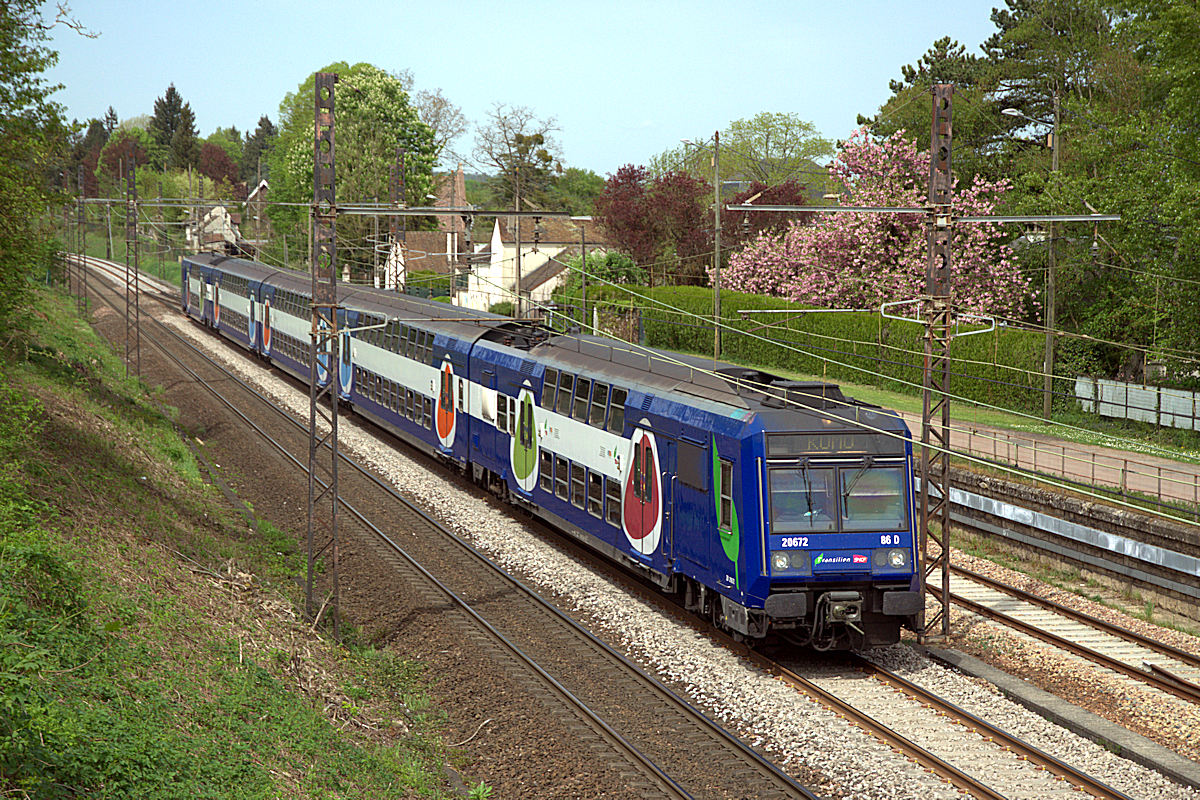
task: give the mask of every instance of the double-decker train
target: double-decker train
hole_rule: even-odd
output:
[[[338,286],[338,363],[317,352],[317,381],[336,380],[340,401],[397,436],[473,477],[475,481],[683,599],[685,605],[746,640],[774,638],[824,649],[862,649],[896,642],[902,627],[915,628],[923,602],[914,527],[911,437],[897,414],[844,397],[834,384],[794,382],[757,370],[578,333],[557,333],[540,325],[361,286]],[[306,383],[312,370],[310,278],[306,275],[236,258],[206,253],[181,259],[181,301],[185,313]]]

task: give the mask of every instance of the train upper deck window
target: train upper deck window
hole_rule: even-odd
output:
[[[588,418],[588,412],[592,380],[581,377],[577,379],[572,416],[574,418],[586,422]]]
[[[857,468],[841,468],[841,501],[843,530],[898,530],[907,526],[904,471],[899,467],[872,468],[865,465]]]
[[[547,368],[545,371],[542,392],[540,402],[541,407],[551,410],[555,410],[555,401],[559,372],[555,369]]]
[[[599,382],[594,382],[592,391],[590,417],[588,421],[592,425],[600,428],[604,427],[607,400],[609,385]]]
[[[557,397],[557,413],[565,416],[569,416],[572,402],[575,377],[573,374],[565,373],[561,373],[559,381],[559,389]]]
[[[773,533],[818,532],[836,530],[838,507],[835,495],[834,485],[835,471],[831,469],[816,469],[805,467],[772,468],[769,472],[771,507],[771,525]]]
[[[611,394],[610,409],[608,417],[607,430],[620,435],[624,433],[625,413],[625,405],[627,397],[627,389],[613,386]]]

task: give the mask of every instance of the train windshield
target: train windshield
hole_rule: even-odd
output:
[[[865,465],[856,469],[841,469],[841,506],[842,526],[844,530],[896,530],[904,528],[907,523],[906,512],[904,470],[899,467],[886,467],[872,468]]]
[[[836,530],[837,502],[834,485],[835,471],[831,469],[813,469],[806,467],[777,468],[770,470],[771,516],[772,530],[777,533],[816,532]]]

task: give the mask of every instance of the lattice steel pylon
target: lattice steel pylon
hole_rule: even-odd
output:
[[[921,473],[920,540],[923,562],[923,583],[926,587],[932,577],[940,581],[940,609],[928,620],[923,606],[918,637],[923,641],[932,636],[949,636],[950,518],[949,490],[950,486],[950,407],[949,402],[950,344],[953,332],[953,301],[951,285],[952,241],[952,86],[946,83],[933,86],[933,99],[929,193],[930,216],[927,229],[928,251],[926,291],[928,302],[925,312],[925,337],[920,469]]]
[[[309,356],[310,386],[307,538],[306,615],[315,620],[322,611],[314,611],[313,592],[314,561],[328,548],[331,552],[334,636],[340,636],[340,609],[338,515],[338,392],[339,378],[336,228],[334,121],[334,85],[338,76],[333,73],[317,73],[315,77],[314,185],[312,221],[313,261],[311,266],[312,320]],[[314,551],[317,529],[327,526],[329,539]],[[330,403],[328,413],[320,405],[325,395]],[[319,429],[322,421],[328,426],[326,432]]]
[[[77,266],[79,286],[79,292],[77,296],[77,309],[82,313],[86,312],[87,302],[86,236],[86,215],[84,169],[82,164],[78,166],[77,183],[78,244],[79,254]]]
[[[135,374],[140,375],[140,313],[138,224],[138,201],[136,179],[136,161],[130,158],[126,171],[126,211],[125,226],[126,244],[125,261],[126,303],[125,360],[127,376],[132,363]]]

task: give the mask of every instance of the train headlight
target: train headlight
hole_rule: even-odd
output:
[[[888,564],[893,568],[899,569],[905,567],[908,562],[908,554],[906,550],[902,549],[893,549],[888,552]]]
[[[790,565],[789,554],[785,551],[777,551],[772,554],[772,566],[775,571],[784,571],[788,569]]]

